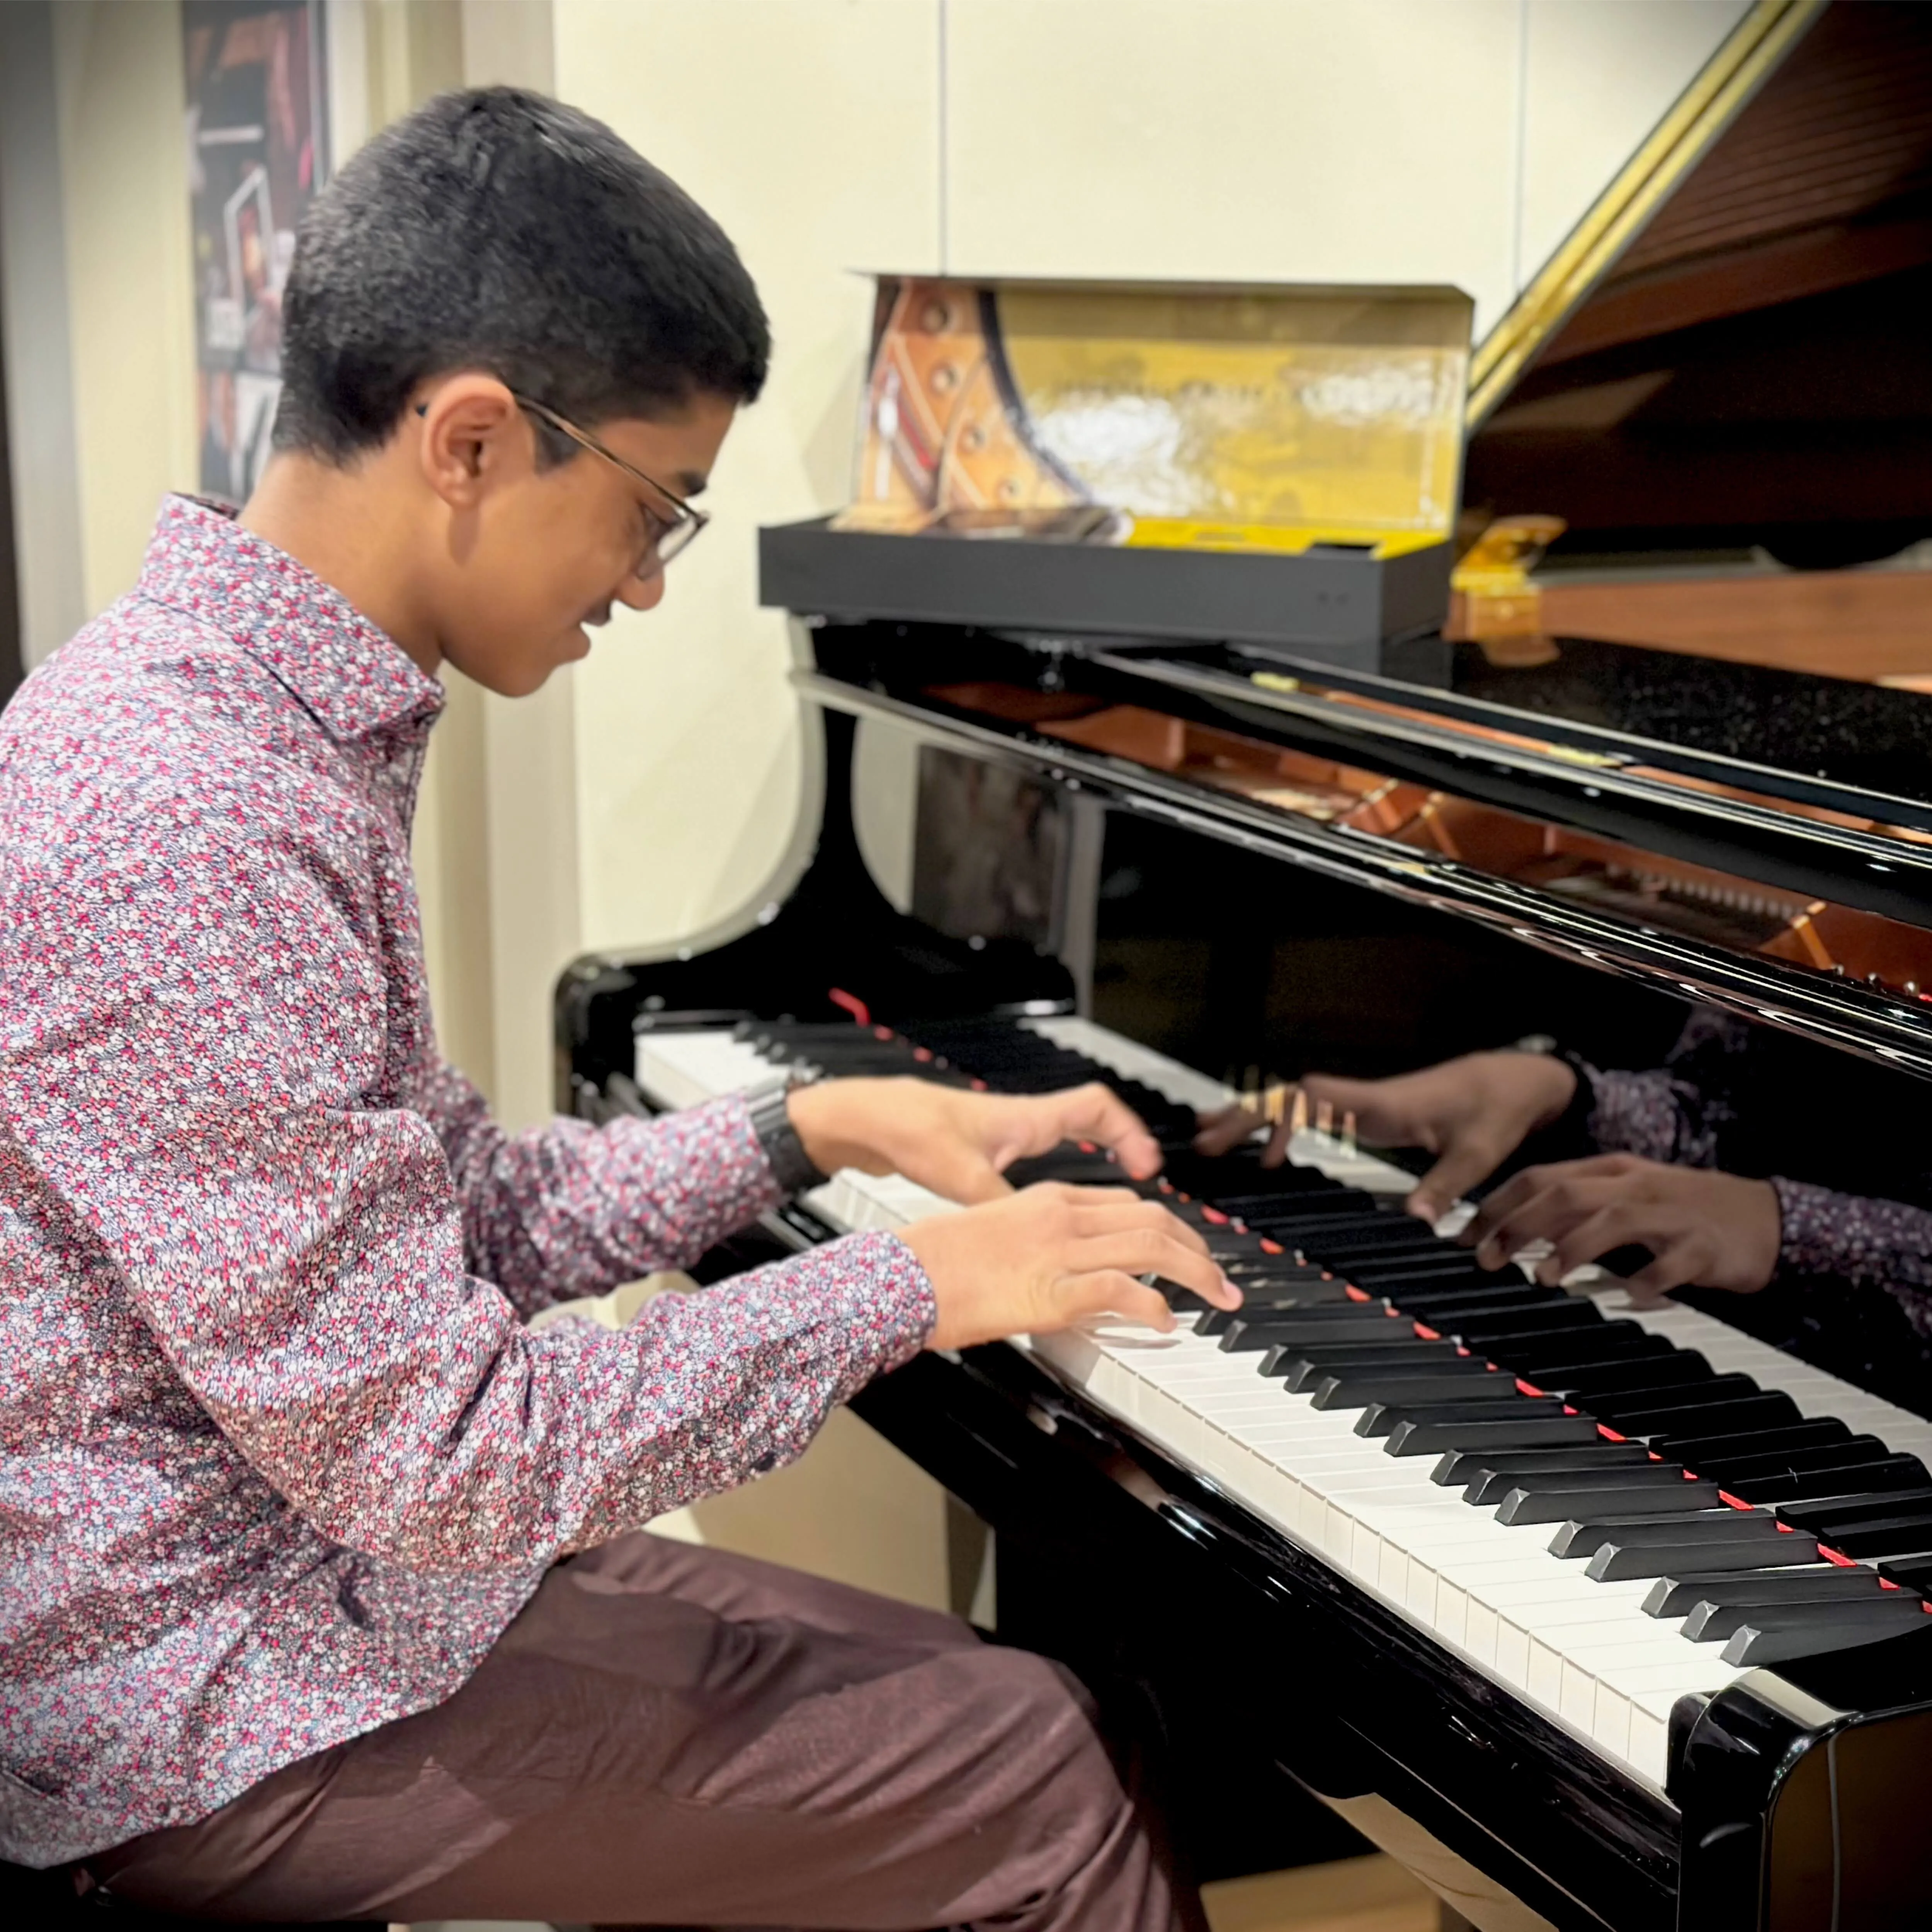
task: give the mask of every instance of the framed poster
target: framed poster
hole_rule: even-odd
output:
[[[327,175],[323,0],[184,0],[183,8],[196,329],[200,487],[205,494],[238,502],[248,496],[267,459],[280,384],[282,298],[301,214]]]

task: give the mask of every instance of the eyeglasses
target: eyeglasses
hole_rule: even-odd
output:
[[[515,392],[510,392],[519,406],[639,482],[670,506],[674,514],[668,517],[647,504],[643,506],[648,526],[646,544],[631,574],[639,580],[648,580],[694,542],[710,520],[706,515],[608,447],[603,442],[549,407]]]

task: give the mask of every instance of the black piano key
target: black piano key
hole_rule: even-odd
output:
[[[1478,1364],[1472,1374],[1455,1363],[1446,1363],[1433,1372],[1396,1375],[1370,1370],[1330,1374],[1313,1390],[1312,1407],[1323,1411],[1361,1408],[1373,1404],[1424,1402],[1436,1400],[1492,1401],[1520,1399],[1512,1378],[1502,1373],[1486,1371]]]
[[[1246,1224],[1286,1244],[1307,1246],[1317,1240],[1338,1245],[1356,1237],[1372,1236],[1392,1218],[1371,1210],[1364,1213],[1343,1206],[1332,1210],[1326,1208],[1267,1216]],[[1421,1230],[1425,1243],[1429,1238],[1426,1230]]]
[[[1586,1416],[1523,1416],[1514,1414],[1507,1419],[1452,1422],[1404,1420],[1391,1430],[1384,1444],[1385,1454],[1398,1456],[1476,1449],[1537,1448],[1600,1440],[1596,1424]]]
[[[1696,1455],[1692,1444],[1700,1439],[1722,1439],[1731,1434],[1755,1429],[1768,1430],[1796,1424],[1801,1414],[1787,1395],[1775,1394],[1751,1396],[1705,1405],[1674,1403],[1634,1413],[1622,1412],[1610,1425],[1629,1438],[1646,1440],[1664,1454],[1660,1438],[1682,1446],[1672,1456],[1695,1467]]]
[[[1258,1253],[1238,1259],[1227,1270],[1232,1279],[1255,1283],[1258,1287],[1277,1284],[1285,1287],[1302,1284],[1333,1283],[1338,1292],[1346,1292],[1346,1283],[1318,1264],[1296,1261],[1292,1256]]]
[[[1765,1666],[1886,1640],[1902,1634],[1898,1625],[1886,1618],[1876,1624],[1854,1621],[1838,1624],[1780,1630],[1760,1630],[1746,1624],[1730,1639],[1721,1653],[1724,1662],[1736,1666]]]
[[[1664,1357],[1677,1352],[1666,1340],[1646,1332],[1631,1321],[1604,1321],[1583,1330],[1548,1333],[1498,1342],[1490,1351],[1496,1358],[1531,1380],[1536,1371],[1548,1376],[1562,1366],[1613,1360],[1626,1356]]]
[[[1385,1437],[1402,1423],[1436,1424],[1485,1420],[1504,1405],[1502,1399],[1472,1400],[1467,1398],[1414,1402],[1402,1401],[1372,1402],[1365,1408],[1354,1425],[1354,1434],[1369,1438]],[[1505,1384],[1508,1418],[1528,1420],[1563,1418],[1563,1404],[1522,1398],[1512,1384]]]
[[[1754,1504],[1774,1507],[1862,1492],[1907,1490],[1930,1486],[1924,1465],[1916,1456],[1899,1456],[1838,1465],[1808,1472],[1791,1472],[1777,1478],[1758,1478],[1743,1486],[1716,1477],[1729,1490]]]
[[[1422,1253],[1433,1256],[1444,1252],[1434,1237],[1418,1222],[1384,1215],[1376,1217],[1378,1226],[1310,1230],[1298,1224],[1280,1232],[1292,1234],[1296,1244],[1325,1258],[1342,1262],[1412,1261]],[[1269,1223],[1270,1232],[1280,1227],[1280,1223]]]
[[[1479,1280],[1448,1260],[1431,1258],[1397,1262],[1388,1261],[1337,1267],[1364,1288],[1398,1298],[1439,1288],[1456,1288]]]
[[[1781,1520],[1810,1531],[1829,1544],[1834,1531],[1884,1518],[1922,1513],[1932,1509],[1932,1486],[1913,1489],[1882,1489],[1868,1486],[1852,1492],[1820,1493],[1811,1498],[1774,1506],[1773,1513]]]
[[[1594,1492],[1612,1487],[1637,1487],[1672,1496],[1683,1490],[1688,1478],[1679,1466],[1651,1462],[1640,1449],[1637,1462],[1618,1464],[1594,1460],[1544,1471],[1480,1468],[1472,1471],[1474,1479],[1465,1486],[1464,1501],[1476,1507],[1498,1505],[1513,1490],[1533,1490],[1540,1495]],[[1600,1504],[1594,1504],[1592,1513],[1610,1514]]]
[[[1414,1324],[1378,1301],[1358,1302],[1347,1300],[1269,1312],[1256,1318],[1279,1329],[1282,1341],[1300,1336],[1310,1340],[1345,1340],[1354,1336],[1382,1335],[1414,1336]]]
[[[1879,1438],[1867,1434],[1779,1453],[1705,1460],[1698,1472],[1732,1486],[1756,1479],[1778,1478],[1855,1462],[1884,1460],[1893,1453]]]
[[[1403,1286],[1378,1283],[1382,1292],[1406,1312],[1436,1326],[1448,1326],[1463,1313],[1475,1314],[1491,1310],[1554,1306],[1569,1300],[1561,1290],[1526,1286],[1520,1290],[1499,1290],[1492,1285],[1472,1290],[1440,1293],[1420,1292]]]
[[[1346,1342],[1280,1344],[1269,1351],[1259,1367],[1262,1375],[1282,1377],[1288,1390],[1298,1393],[1311,1388],[1335,1370],[1400,1363],[1420,1368],[1436,1362],[1471,1360],[1448,1341],[1424,1342],[1406,1330],[1390,1340]]]
[[[1220,1330],[1219,1347],[1221,1352],[1234,1354],[1264,1354],[1281,1343],[1282,1331],[1277,1324],[1283,1310],[1264,1311],[1250,1317],[1239,1310]]]
[[[1681,1575],[1692,1571],[1758,1571],[1784,1564],[1808,1564],[1819,1560],[1816,1539],[1795,1532],[1778,1546],[1774,1564],[1765,1544],[1753,1539],[1742,1541],[1690,1541],[1688,1530],[1685,1540],[1672,1544],[1624,1541],[1601,1545],[1589,1558],[1584,1573],[1592,1581],[1611,1582]]]
[[[1360,1305],[1347,1294],[1341,1284],[1317,1281],[1300,1283],[1272,1284],[1236,1280],[1233,1282],[1241,1296],[1240,1308],[1227,1312],[1232,1318],[1261,1319],[1268,1316],[1319,1308],[1345,1308]],[[1227,1324],[1224,1322],[1199,1331],[1206,1334],[1221,1332]]]
[[[1622,1427],[1621,1418],[1682,1408],[1702,1408],[1763,1394],[1753,1378],[1739,1373],[1708,1376],[1701,1381],[1684,1384],[1649,1384],[1630,1390],[1606,1392],[1598,1408],[1601,1419]]]
[[[1725,1641],[1745,1625],[1762,1630],[1795,1630],[1840,1625],[1904,1629],[1917,1627],[1927,1612],[1924,1600],[1901,1592],[1876,1593],[1866,1598],[1806,1602],[1788,1601],[1746,1606],[1700,1603],[1687,1615],[1682,1634],[1688,1641],[1706,1642]]]
[[[1565,1558],[1585,1558],[1606,1544],[1663,1544],[1672,1542],[1749,1543],[1766,1547],[1764,1564],[1784,1560],[1782,1552],[1786,1542],[1798,1539],[1768,1512],[1706,1508],[1671,1518],[1618,1516],[1565,1520],[1549,1542],[1550,1553]]]
[[[1932,1512],[1921,1511],[1872,1520],[1846,1528],[1835,1528],[1826,1535],[1808,1530],[1807,1534],[1818,1534],[1821,1545],[1846,1556],[1860,1560],[1902,1556],[1932,1552]]]
[[[1722,1498],[1716,1484],[1679,1480],[1665,1489],[1638,1480],[1619,1486],[1608,1486],[1586,1491],[1538,1489],[1534,1478],[1523,1478],[1526,1486],[1511,1489],[1498,1506],[1496,1521],[1509,1527],[1570,1521],[1580,1510],[1626,1522],[1646,1516],[1678,1516],[1685,1510],[1722,1507]]]
[[[1545,1449],[1457,1451],[1445,1455],[1430,1476],[1432,1482],[1446,1486],[1468,1486],[1488,1475],[1539,1474],[1561,1471],[1655,1466],[1642,1445],[1611,1443],[1600,1438],[1592,1444]]]
[[[1844,1423],[1832,1418],[1812,1418],[1781,1428],[1742,1430],[1722,1435],[1684,1433],[1651,1441],[1649,1446],[1658,1454],[1704,1474],[1706,1465],[1720,1466],[1732,1459],[1805,1450],[1822,1444],[1850,1440],[1852,1432]]]
[[[1442,1324],[1444,1332],[1452,1332],[1472,1343],[1480,1340],[1492,1346],[1516,1336],[1539,1334],[1557,1329],[1574,1329],[1600,1322],[1601,1317],[1592,1304],[1571,1297],[1562,1304],[1534,1304],[1526,1308],[1502,1310],[1491,1314],[1462,1311]]]
[[[1636,1356],[1567,1370],[1561,1368],[1546,1371],[1543,1382],[1528,1374],[1523,1377],[1552,1394],[1562,1393],[1574,1399],[1586,1396],[1613,1397],[1627,1396],[1631,1392],[1708,1382],[1715,1377],[1704,1356],[1696,1352],[1680,1352],[1667,1356]]]
[[[1824,1563],[1798,1568],[1730,1574],[1721,1572],[1660,1578],[1643,1600],[1642,1609],[1651,1616],[1660,1618],[1685,1616],[1700,1602],[1742,1606],[1786,1603],[1854,1600],[1879,1594],[1884,1588],[1878,1572],[1862,1565],[1844,1566]]]
[[[1880,1560],[1874,1565],[1879,1574],[1886,1579],[1932,1599],[1932,1554]]]

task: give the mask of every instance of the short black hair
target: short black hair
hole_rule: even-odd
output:
[[[274,445],[346,463],[388,440],[422,380],[445,371],[477,368],[586,427],[626,415],[648,417],[706,392],[741,402],[756,398],[769,368],[770,328],[752,280],[724,232],[683,190],[598,121],[538,94],[496,86],[436,98],[370,140],[311,206],[302,224],[284,298],[281,392]],[[575,448],[554,440],[543,445],[553,460]]]

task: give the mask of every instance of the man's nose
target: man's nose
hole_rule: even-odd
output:
[[[660,568],[642,580],[634,575],[626,576],[618,592],[619,599],[628,607],[641,612],[654,608],[662,600],[665,586],[664,572]]]

